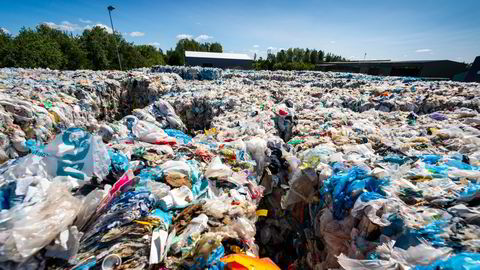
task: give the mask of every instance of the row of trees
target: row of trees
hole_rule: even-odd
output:
[[[123,69],[128,69],[166,64],[173,65],[184,65],[184,51],[224,52],[221,43],[200,43],[192,39],[182,39],[178,41],[175,47],[163,53],[161,49],[148,45],[136,45],[127,41],[117,33],[113,34],[100,27],[84,30],[81,35],[75,35],[53,29],[46,25],[40,25],[34,29],[22,28],[18,35],[14,37],[0,30],[0,67],[48,68],[53,69],[91,69],[95,70],[120,69],[117,57],[117,45]],[[261,58],[254,62],[254,68],[258,69],[279,70],[309,70],[314,69],[316,64],[324,62],[345,61],[341,56],[336,55],[319,50],[313,50],[297,48],[290,48],[286,50],[280,50],[276,54],[269,52],[265,60]]]
[[[326,53],[322,50],[295,48],[290,48],[286,50],[279,50],[276,54],[269,52],[266,59],[261,58],[254,63],[254,68],[262,70],[313,70],[316,64],[327,62],[346,61],[346,59],[338,55],[330,53]]]
[[[74,35],[51,28],[46,25],[40,25],[34,29],[22,28],[18,35],[14,37],[0,30],[0,67],[48,68],[53,69],[91,69],[95,70],[120,69],[117,56],[117,45],[123,69],[129,69],[163,64],[184,65],[184,50],[219,52],[223,51],[222,45],[218,43],[200,43],[194,40],[183,39],[178,42],[175,49],[170,50],[165,54],[159,49],[150,45],[136,45],[127,41],[117,33],[113,34],[100,27],[84,30],[81,35]]]

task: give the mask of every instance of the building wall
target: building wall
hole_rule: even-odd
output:
[[[465,64],[451,61],[437,61],[435,62],[412,62],[400,63],[396,62],[372,63],[338,63],[327,66],[321,67],[318,70],[329,71],[338,71],[345,72],[362,73],[371,75],[392,76],[410,76],[415,77],[438,78],[447,78],[452,79],[454,75],[465,71],[466,66]]]
[[[185,64],[188,66],[214,67],[219,68],[245,69],[250,69],[252,65],[252,60],[247,60],[227,59],[207,58],[189,57],[185,57]]]
[[[437,62],[425,63],[421,73],[422,78],[423,77],[446,78],[451,79],[457,74],[464,72],[466,68],[466,65],[462,63],[458,63],[451,61],[443,61],[441,62]]]

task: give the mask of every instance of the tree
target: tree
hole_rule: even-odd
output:
[[[213,52],[217,52],[221,53],[223,52],[223,48],[221,44],[217,42],[210,44],[210,50],[208,51]]]
[[[14,48],[12,36],[0,29],[0,67],[6,67],[15,66],[15,58],[13,54],[14,52]]]
[[[282,63],[286,62],[286,58],[287,58],[285,51],[286,50],[279,50],[281,51],[277,52],[277,62]]]
[[[170,65],[183,65],[184,63],[184,57],[179,51],[175,50],[168,50],[166,55],[168,60],[167,64],[168,63]]]
[[[318,52],[318,63],[324,62],[324,51],[320,50]]]
[[[327,53],[325,57],[325,62],[332,62],[332,54],[331,53]]]
[[[287,54],[286,52],[287,57],[286,62],[293,62],[294,60],[294,53],[292,48],[288,48],[290,49],[287,49]]]
[[[88,61],[86,52],[80,47],[79,39],[71,34],[69,36],[67,33],[51,28],[46,25],[41,25],[36,28],[37,33],[52,40],[57,43],[61,50],[64,57],[64,61],[62,64],[61,69],[83,69],[88,67]]]
[[[63,55],[58,44],[51,38],[30,29],[22,28],[17,36],[14,40],[14,48],[15,66],[19,67],[34,68],[44,68],[59,69],[62,67],[64,60]]]
[[[163,65],[166,63],[164,59],[164,57],[162,51],[157,49],[153,46],[149,45],[138,45],[134,47],[139,51],[139,52],[143,58],[142,61],[142,67],[149,67],[155,65]]]
[[[307,48],[304,53],[303,57],[302,62],[306,63],[310,63],[310,50]]]
[[[317,49],[316,51],[315,49],[311,51],[310,56],[310,63],[315,65],[316,64],[318,63],[318,54]]]
[[[114,67],[119,68],[118,64],[112,63],[117,61],[115,44],[113,44],[114,40],[108,34],[105,29],[99,27],[95,27],[90,30],[85,30],[80,38],[80,42],[82,47],[87,53],[87,57],[89,61],[89,68],[96,70],[112,69]]]
[[[305,52],[305,50],[300,48],[294,48],[293,51],[293,62],[301,62],[303,60],[303,56]]]
[[[268,52],[266,61],[261,58],[255,62],[254,66],[256,69],[279,70],[314,70],[316,64],[324,61],[324,52],[321,50],[315,50],[296,48],[288,48],[290,49],[280,51],[275,54]],[[343,57],[330,53],[328,53],[325,58],[325,61],[346,61]]]

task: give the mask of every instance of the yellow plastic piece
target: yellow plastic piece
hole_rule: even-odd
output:
[[[241,254],[232,254],[221,258],[221,261],[227,264],[227,269],[244,270],[244,269],[253,270],[280,270],[280,268],[272,261],[268,258],[262,258],[262,259]]]
[[[267,216],[268,214],[268,210],[266,209],[259,209],[261,210],[257,210],[256,213],[257,216]]]

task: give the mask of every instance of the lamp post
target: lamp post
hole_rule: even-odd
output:
[[[112,19],[111,15],[111,11],[115,9],[114,7],[110,5],[110,6],[107,7],[109,14],[112,30],[112,31],[115,36],[115,30],[114,28]],[[116,37],[114,37],[114,40],[116,48],[117,56],[119,64],[120,70],[122,70],[122,68],[120,56],[118,46],[116,41]]]

